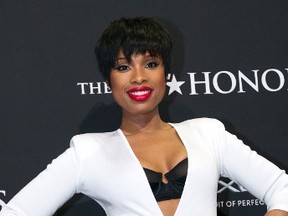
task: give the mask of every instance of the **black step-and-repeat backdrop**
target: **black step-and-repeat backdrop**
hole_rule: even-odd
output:
[[[175,122],[190,118],[206,116],[217,118],[224,122],[228,130],[236,134],[254,149],[287,171],[288,167],[288,49],[288,1],[236,1],[181,0],[176,1],[168,0],[126,0],[122,1],[110,0],[82,0],[44,1],[32,0],[28,1],[0,0],[0,7],[0,140],[0,206],[4,206],[21,188],[46,167],[48,163],[66,149],[72,136],[79,133],[111,130],[117,128],[120,116],[119,109],[113,102],[110,91],[98,71],[94,53],[94,47],[101,32],[111,21],[120,17],[151,16],[159,19],[166,24],[174,37],[173,73],[167,76],[167,97],[161,106],[164,120]],[[266,208],[263,202],[250,195],[244,188],[228,179],[221,179],[219,183],[218,200],[218,215],[232,216],[249,215],[263,215]],[[67,202],[55,215],[63,216],[84,215],[105,215],[103,211],[96,203],[81,195],[77,195]]]

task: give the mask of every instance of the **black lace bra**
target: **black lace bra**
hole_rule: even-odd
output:
[[[187,175],[188,163],[188,157],[180,162],[168,172],[164,175],[168,181],[168,183],[163,183],[162,180],[162,173],[151,170],[147,168],[143,168],[145,172],[154,195],[157,202],[173,199],[177,199],[181,198]]]

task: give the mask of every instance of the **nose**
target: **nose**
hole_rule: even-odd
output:
[[[132,72],[131,79],[131,83],[139,85],[144,83],[147,82],[148,79],[145,73],[145,69],[139,68],[134,68]]]

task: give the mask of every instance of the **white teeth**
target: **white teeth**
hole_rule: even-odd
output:
[[[148,94],[150,91],[148,90],[144,90],[146,91],[135,91],[128,93],[130,94],[139,96],[142,95]]]

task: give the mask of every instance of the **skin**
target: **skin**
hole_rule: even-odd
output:
[[[268,212],[263,216],[288,216],[288,212],[280,210],[272,210]]]
[[[115,100],[122,107],[122,120],[120,128],[126,137],[131,147],[142,166],[158,172],[165,173],[169,172],[174,166],[187,157],[186,149],[180,139],[173,127],[162,120],[160,116],[158,106],[164,96],[166,87],[165,80],[164,66],[161,58],[151,56],[147,53],[143,55],[132,55],[130,63],[126,60],[122,52],[120,51],[117,59],[115,68],[112,69],[110,75],[112,94]],[[135,101],[128,96],[128,91],[136,87],[142,87],[144,86],[151,88],[152,92],[149,98],[144,101]],[[158,202],[159,207],[165,216],[173,216],[177,208],[180,199],[175,199]],[[265,216],[288,216],[288,213],[280,210],[273,210],[265,214]],[[162,180],[165,184],[169,181],[163,175]]]

